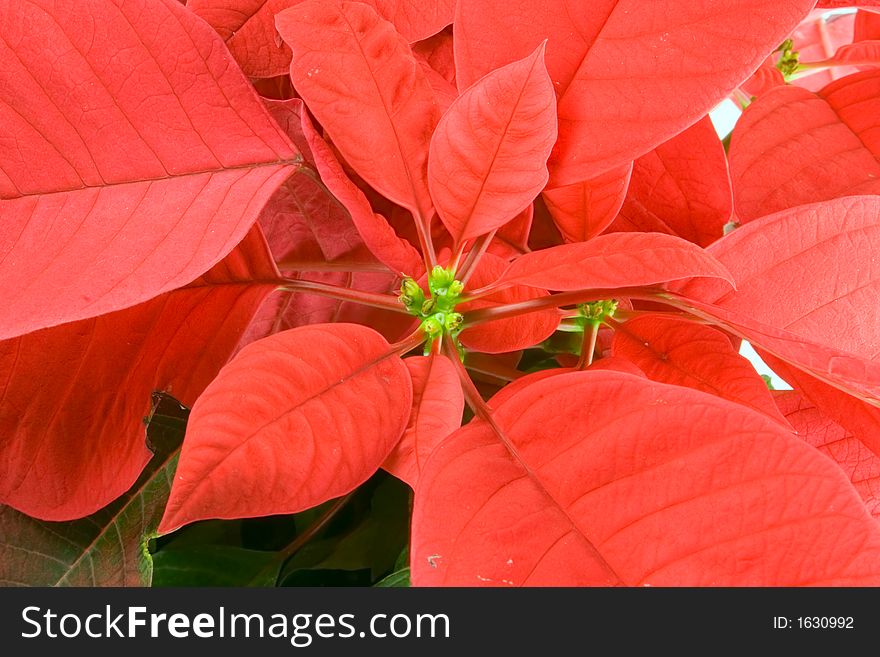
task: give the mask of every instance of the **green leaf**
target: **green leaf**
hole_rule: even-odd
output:
[[[277,553],[253,550],[229,546],[215,545],[203,545],[176,549],[172,548],[160,550],[153,556],[154,564],[153,587],[203,586],[208,587],[225,586],[256,586],[273,587],[284,558]]]
[[[381,588],[389,588],[410,587],[410,569],[408,567],[401,570],[395,571],[375,584],[374,587]]]
[[[391,476],[383,478],[376,487],[370,500],[369,513],[358,523],[341,535],[328,536],[308,543],[291,558],[282,575],[282,580],[301,570],[353,571],[366,570],[370,571],[371,581],[375,581],[394,568],[395,562],[404,546],[408,532],[409,510],[409,487]]]
[[[153,565],[147,542],[154,536],[168,496],[183,436],[180,420],[185,421],[188,411],[169,396],[162,393],[154,393],[152,413],[145,420],[149,431],[148,445],[155,455],[130,490],[105,508],[83,519],[67,522],[49,522],[31,518],[8,506],[0,506],[0,586],[149,586],[152,579]],[[154,425],[153,419],[163,418]]]

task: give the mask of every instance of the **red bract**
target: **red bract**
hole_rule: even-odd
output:
[[[171,533],[195,521],[301,513],[353,492],[382,467],[412,487],[411,574],[415,585],[880,585],[880,532],[876,524],[880,445],[880,223],[877,71],[845,75],[815,92],[783,83],[809,72],[783,41],[816,4],[808,0],[679,2],[671,12],[634,0],[574,2],[279,0],[101,1],[41,0],[0,9],[0,123],[0,387],[0,502],[0,545],[28,551],[27,539],[2,536],[32,521],[80,519],[124,495],[124,510],[151,494],[144,522],[127,526],[120,551],[137,550],[165,505],[159,532]],[[171,492],[149,483],[174,467],[173,450],[152,466],[143,428],[159,392],[192,407]],[[748,106],[732,137],[729,160],[706,112],[728,95]],[[796,390],[774,395],[734,346],[747,339]],[[820,67],[874,64],[876,44],[866,41],[844,47]],[[296,527],[298,549],[346,502],[338,501],[310,528]],[[66,557],[34,581],[81,581],[83,573],[56,572]],[[41,530],[34,551],[54,544]]]

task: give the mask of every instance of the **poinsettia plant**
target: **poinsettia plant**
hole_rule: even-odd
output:
[[[637,0],[532,3],[489,0],[146,0],[0,2],[0,503],[1,578],[27,584],[25,561],[42,554],[40,583],[143,583],[151,566],[145,540],[203,521],[308,513],[315,522],[280,553],[286,560],[315,537],[363,484],[383,469],[412,488],[408,565],[413,585],[880,585],[877,483],[880,478],[880,162],[880,19],[869,11],[828,14],[828,7],[880,4],[776,0],[645,3]],[[186,429],[182,449],[146,440],[171,399]],[[707,113],[728,97],[746,107],[725,149]],[[795,390],[774,393],[737,349],[747,340]],[[271,564],[259,562],[253,582],[273,583]]]

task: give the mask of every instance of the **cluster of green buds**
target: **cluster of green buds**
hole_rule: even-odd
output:
[[[614,300],[602,300],[578,305],[579,317],[584,324],[598,325],[607,317],[612,317],[616,311],[618,306],[618,302]]]
[[[776,50],[782,54],[776,64],[776,68],[782,73],[785,80],[788,81],[793,74],[798,70],[799,62],[799,52],[793,50],[793,39],[788,39]]]
[[[444,334],[455,337],[460,330],[464,317],[455,310],[463,291],[463,284],[455,278],[455,273],[438,265],[433,268],[428,277],[429,296],[424,291],[414,279],[408,277],[403,279],[399,300],[411,314],[421,318],[421,328],[427,339],[426,352],[430,350],[432,342]]]

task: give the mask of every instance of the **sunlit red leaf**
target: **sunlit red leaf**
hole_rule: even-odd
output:
[[[405,431],[399,442],[383,464],[383,468],[415,489],[422,467],[437,445],[461,425],[464,397],[456,369],[446,356],[434,354],[424,357],[411,357],[404,360],[412,379],[413,389],[413,400],[411,414]]]
[[[215,32],[175,1],[121,3],[101,0],[88,4],[65,0],[6,5],[0,10],[0,31],[5,37],[0,49],[0,119],[7,137],[0,141],[0,278],[4,302],[0,322],[0,339],[129,307],[187,283],[221,260],[243,237],[274,190],[295,168],[296,151],[261,105],[246,78],[239,73]]]
[[[438,214],[446,227],[457,241],[463,241],[497,229],[526,208],[538,194],[547,182],[546,160],[556,139],[556,108],[553,88],[543,63],[544,47],[540,47],[527,57],[489,74],[456,99],[441,119],[431,141],[428,168],[428,183]]]
[[[342,323],[307,326],[280,333],[248,345],[225,367],[193,406],[171,496],[159,531],[165,533],[198,519],[251,517],[300,511],[351,491],[377,470],[402,435],[411,409],[412,393],[408,370],[383,337],[368,327]]]
[[[747,108],[733,132],[730,149],[730,165],[738,219],[748,221],[787,208],[846,195],[880,193],[880,141],[877,130],[880,113],[880,71],[867,71],[846,77],[827,86],[817,93],[790,86],[777,88],[759,98]]]
[[[702,246],[706,246],[722,236],[724,226],[732,216],[732,193],[726,155],[710,119],[706,117],[683,132],[635,161],[626,197],[617,219],[611,226],[611,231],[655,231],[679,236]]]
[[[872,195],[837,199],[782,211],[743,226],[712,245],[708,251],[732,272],[737,284],[735,292],[707,279],[689,281],[683,288],[684,293],[804,337],[873,360],[880,352],[880,306],[875,302],[880,296],[880,263],[875,256],[880,248],[880,198]]]
[[[89,515],[129,489],[149,458],[142,419],[149,411],[152,391],[165,390],[186,405],[192,405],[231,354],[263,299],[272,291],[277,276],[261,234],[253,229],[244,243],[192,285],[127,309],[35,332],[0,342],[0,371],[4,372],[0,396],[0,501],[40,519],[65,520]]]
[[[495,411],[495,422],[520,457],[517,461],[490,426],[482,421],[469,424],[443,443],[425,466],[414,503],[411,567],[413,585],[519,586],[526,585],[876,585],[880,580],[880,531],[842,472],[822,455],[766,417],[722,399],[689,389],[648,382],[641,378],[615,372],[581,372],[552,377],[525,388]]]
[[[814,0],[751,0],[745,3],[722,0],[677,4],[665,11],[640,0],[602,0],[586,4],[570,0],[541,3],[503,0],[462,0],[456,7],[455,44],[459,89],[465,88],[488,71],[525,56],[547,37],[547,67],[559,95],[559,141],[549,164],[554,187],[579,182],[635,159],[697,121],[756,69],[768,53],[777,47],[814,5]]]
[[[498,285],[522,285],[560,291],[594,288],[615,288],[653,284],[693,277],[717,277],[733,286],[733,279],[724,266],[698,246],[674,236],[655,233],[617,233],[600,236],[589,241],[562,245],[528,253],[516,259],[498,280]]]
[[[367,4],[335,0],[308,0],[276,16],[277,30],[294,51],[290,72],[295,86],[349,164],[380,193],[424,218],[430,217],[431,202],[426,183],[428,147],[431,135],[439,117],[432,90],[419,63],[405,40]]]
[[[594,237],[606,229],[614,220],[624,201],[632,172],[632,164],[626,164],[588,180],[560,187],[551,188],[543,190],[543,199],[556,225],[566,240],[572,242],[585,241]]]
[[[779,408],[801,437],[837,463],[844,471],[863,500],[869,512],[876,518],[880,517],[880,458],[850,433],[825,415],[796,392],[786,391],[774,397]]]
[[[639,367],[650,379],[663,383],[691,387],[741,404],[769,416],[785,426],[785,422],[778,410],[765,383],[747,359],[738,354],[725,334],[711,327],[684,320],[644,316],[628,321],[618,327],[614,335],[612,350],[615,355],[627,358]]]

